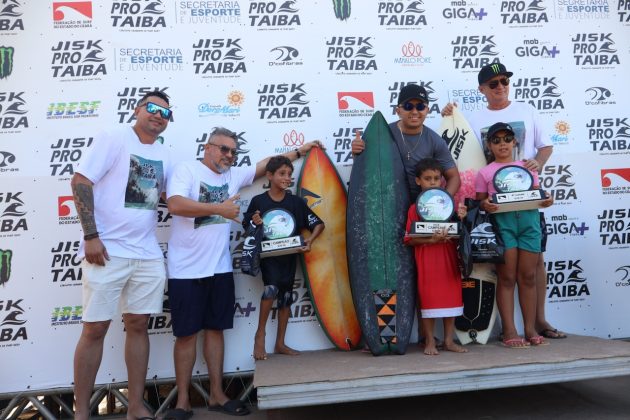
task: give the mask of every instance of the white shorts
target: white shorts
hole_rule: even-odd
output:
[[[82,263],[83,291],[83,321],[90,322],[112,320],[117,313],[119,304],[122,313],[141,314],[152,314],[162,312],[166,272],[163,258],[147,260],[123,258],[111,256],[104,266],[89,263],[84,259]]]

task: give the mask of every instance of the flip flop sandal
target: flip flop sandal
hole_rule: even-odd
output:
[[[208,409],[210,411],[215,411],[234,416],[244,416],[250,414],[250,410],[239,400],[228,400],[225,404],[221,405],[217,404],[218,405],[209,406]]]
[[[552,329],[548,328],[540,331],[539,330],[539,334],[545,338],[550,339],[563,339],[567,338],[567,335],[561,332],[554,328]]]
[[[512,349],[525,349],[530,347],[531,346],[529,342],[523,338],[519,337],[514,338],[502,340],[502,345],[505,347]]]
[[[545,339],[543,336],[539,335],[538,336],[534,336],[527,339],[528,342],[533,346],[540,346],[549,345],[549,344]]]
[[[193,414],[194,414],[192,410],[187,411],[181,408],[177,408],[169,410],[168,410],[163,418],[163,420],[187,420],[191,418],[192,418]]]

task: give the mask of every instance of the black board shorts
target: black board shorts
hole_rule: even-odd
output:
[[[202,330],[224,330],[233,328],[233,322],[235,310],[235,290],[233,272],[227,273],[218,273],[213,276],[197,279],[168,279],[168,293],[171,310],[173,335],[177,337],[184,337],[192,335]]]

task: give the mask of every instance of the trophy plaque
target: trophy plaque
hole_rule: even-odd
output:
[[[263,258],[274,256],[298,253],[304,245],[304,239],[299,235],[293,235],[296,225],[294,217],[284,209],[272,209],[262,214],[263,224],[263,233],[264,239],[261,243],[261,252],[260,257]]]
[[[509,165],[502,168],[496,172],[493,179],[493,183],[497,192],[492,195],[492,202],[498,205],[497,213],[541,208],[541,203],[546,199],[545,192],[541,189],[533,189],[533,176],[528,170],[520,166],[514,165]]]
[[[455,212],[455,207],[454,200],[447,191],[441,188],[431,188],[422,192],[418,197],[416,201],[416,212],[423,221],[414,222],[411,226],[408,236],[413,237],[430,237],[437,231],[446,230],[448,236],[456,237],[460,235],[461,227],[460,222],[449,222]]]

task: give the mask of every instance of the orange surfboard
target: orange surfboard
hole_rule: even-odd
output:
[[[331,160],[321,148],[314,147],[308,153],[302,166],[297,185],[297,195],[306,200],[307,204],[325,223],[325,229],[313,244],[310,251],[301,255],[303,271],[317,316],[322,327],[327,336],[338,349],[349,350],[356,349],[361,338],[361,330],[356,316],[350,287],[346,251],[346,220],[347,194],[344,185]]]

